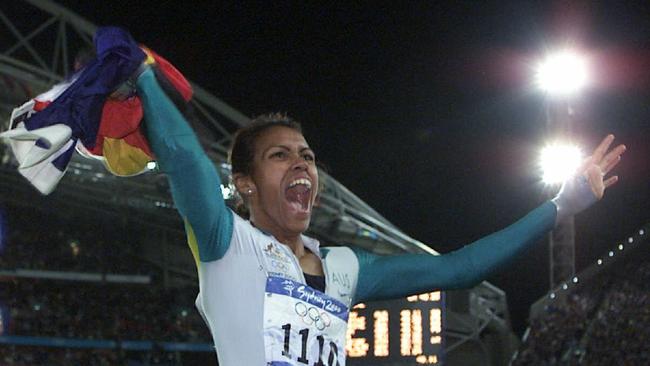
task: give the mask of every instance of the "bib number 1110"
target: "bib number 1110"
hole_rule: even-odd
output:
[[[340,366],[338,359],[338,347],[334,342],[330,341],[329,343],[330,351],[328,357],[328,361],[327,365],[323,362],[322,358],[324,349],[325,341],[324,337],[319,334],[316,338],[318,342],[318,361],[312,364],[312,366]],[[301,336],[301,350],[300,357],[297,358],[297,361],[304,364],[309,364],[309,360],[307,358],[307,343],[309,335],[309,328],[303,328],[298,332]],[[284,331],[284,348],[281,355],[291,358],[290,345],[291,324],[287,323],[281,327]]]

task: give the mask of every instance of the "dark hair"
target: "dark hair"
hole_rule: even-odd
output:
[[[239,173],[249,176],[252,172],[253,161],[255,153],[255,144],[258,138],[268,129],[274,127],[287,127],[302,133],[302,127],[299,123],[283,113],[271,113],[255,117],[248,126],[242,128],[235,133],[230,150],[228,159],[231,166],[231,172],[233,175]]]

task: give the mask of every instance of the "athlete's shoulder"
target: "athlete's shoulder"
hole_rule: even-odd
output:
[[[259,249],[268,246],[268,244],[275,241],[272,236],[263,232],[254,226],[250,221],[245,219],[233,212],[233,232],[229,252],[243,254],[247,253],[250,254],[259,252]]]
[[[341,246],[336,247],[325,247],[320,249],[326,273],[328,286],[328,292],[348,305],[350,304],[356,290],[359,272],[359,262],[353,251],[349,247]]]
[[[322,258],[324,259],[331,255],[338,257],[344,256],[355,255],[354,251],[351,247],[345,246],[329,246],[325,247],[321,247],[319,248]]]

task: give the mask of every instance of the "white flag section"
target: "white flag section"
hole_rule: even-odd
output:
[[[72,131],[70,127],[62,123],[33,130],[27,130],[23,122],[32,115],[39,112],[35,109],[38,102],[45,104],[52,102],[64,92],[77,78],[73,78],[67,81],[56,85],[49,90],[12,111],[9,130],[0,134],[0,138],[5,138],[9,140],[9,144],[19,164],[18,171],[36,188],[43,194],[47,195],[52,192],[65,173],[66,167],[58,167],[53,163],[56,159],[70,150],[76,142],[71,139]]]

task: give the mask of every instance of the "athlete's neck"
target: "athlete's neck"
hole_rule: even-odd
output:
[[[251,215],[250,221],[252,225],[260,230],[265,233],[274,237],[281,243],[287,245],[291,249],[295,256],[299,259],[303,257],[305,253],[305,248],[304,244],[302,240],[301,233],[287,233],[280,230],[275,230],[271,227],[264,225],[259,225]]]
[[[295,236],[295,235],[286,236],[275,234],[272,235],[281,243],[287,245],[291,249],[295,256],[299,259],[303,257],[305,253],[305,248],[304,244],[300,235]]]

